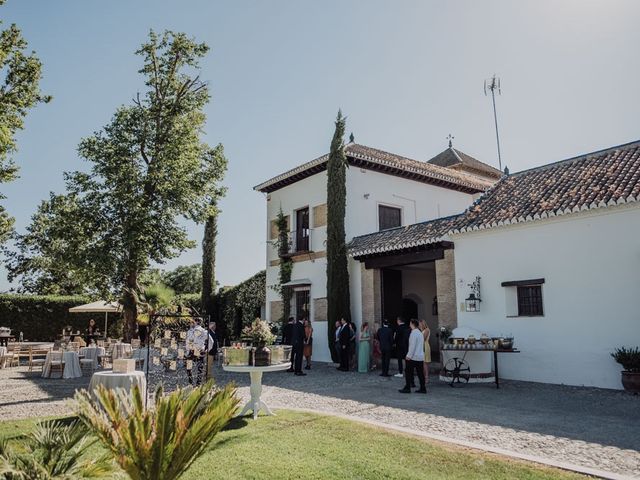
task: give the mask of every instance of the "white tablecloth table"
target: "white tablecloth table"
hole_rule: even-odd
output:
[[[127,343],[117,343],[112,346],[112,361],[121,358],[130,358],[132,353],[132,349],[131,344]]]
[[[99,356],[105,356],[105,348],[93,346],[94,347],[84,347],[80,349],[80,354],[84,356],[85,359],[89,359],[93,360],[93,369],[97,369],[99,361]]]
[[[98,385],[102,385],[108,389],[116,389],[121,388],[130,393],[134,385],[138,385],[144,399],[146,395],[146,380],[144,372],[140,371],[136,371],[125,373],[115,373],[111,370],[94,373],[89,384],[89,391],[92,392],[97,389]]]
[[[69,378],[77,378],[82,377],[82,371],[81,371],[78,353],[71,351],[65,351],[62,355],[62,360],[65,364],[62,378],[68,379]],[[52,357],[52,353],[58,353],[56,352],[48,352],[44,363],[42,377],[49,377],[50,373]]]
[[[0,368],[2,368],[5,366],[6,360],[4,357],[7,353],[7,348],[3,346],[0,346]]]
[[[223,365],[223,370],[230,372],[249,373],[251,381],[250,388],[250,399],[237,416],[242,416],[250,410],[253,410],[253,418],[257,419],[259,411],[262,410],[268,415],[275,415],[261,398],[262,388],[262,377],[264,372],[271,372],[287,370],[291,365],[288,361],[287,363],[265,366],[241,366]]]

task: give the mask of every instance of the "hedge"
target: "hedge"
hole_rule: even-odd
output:
[[[84,304],[96,300],[85,296],[71,296],[0,294],[0,326],[10,327],[16,338],[22,330],[25,341],[53,341],[65,326],[71,326],[74,331],[85,331],[91,318],[95,319],[100,328],[103,324],[104,314],[99,313],[75,314],[68,311],[71,307]],[[238,339],[243,327],[251,323],[261,312],[261,307],[265,304],[266,284],[266,272],[263,270],[241,283],[233,287],[221,289],[215,296],[215,311],[212,317],[218,324],[219,336],[224,339]],[[200,308],[200,294],[183,294],[176,297],[176,303]],[[118,315],[109,314],[109,332],[111,336],[117,337],[122,328]]]
[[[25,341],[53,341],[65,326],[70,326],[75,331],[85,332],[90,319],[94,318],[99,326],[103,326],[104,313],[70,313],[68,308],[88,303],[95,299],[83,296],[26,295],[10,294],[0,294],[0,326],[10,327],[17,340],[21,331]],[[110,314],[110,325],[115,328],[116,315]]]

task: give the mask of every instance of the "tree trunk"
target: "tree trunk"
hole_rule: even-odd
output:
[[[131,270],[127,276],[126,281],[126,286],[123,293],[123,305],[124,327],[124,339],[128,342],[133,338],[135,338],[137,333],[137,313],[139,285],[137,280],[138,276],[137,270]]]

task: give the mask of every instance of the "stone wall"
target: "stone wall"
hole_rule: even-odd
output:
[[[456,281],[455,276],[454,249],[449,249],[444,252],[444,259],[435,261],[438,310],[438,318],[440,326],[447,326],[452,329],[457,327]]]
[[[361,283],[362,305],[362,321],[368,321],[371,329],[375,323],[381,324],[382,318],[381,283],[380,269],[366,269],[363,261],[361,264]]]

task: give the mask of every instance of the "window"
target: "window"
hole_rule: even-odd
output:
[[[301,209],[296,211],[296,231],[294,232],[295,238],[295,252],[305,252],[310,250],[309,233],[310,235],[309,222],[309,209],[308,207]]]
[[[545,278],[532,279],[502,282],[502,287],[505,287],[505,312],[507,317],[513,317],[544,316],[542,292],[542,286],[545,282]]]
[[[303,290],[295,290],[295,303],[296,319],[309,319],[310,290],[307,289]]]
[[[541,285],[531,285],[527,286],[517,286],[518,316],[543,316],[542,289]]]
[[[394,228],[401,226],[401,208],[387,206],[385,205],[378,205],[379,213],[379,230],[384,230]]]

